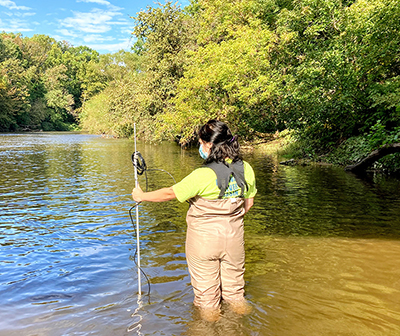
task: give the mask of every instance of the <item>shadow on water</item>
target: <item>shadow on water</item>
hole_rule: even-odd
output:
[[[256,171],[258,192],[254,207],[246,217],[246,295],[253,308],[251,315],[240,317],[223,305],[221,321],[214,323],[203,322],[192,304],[193,296],[185,260],[186,206],[175,201],[159,204],[140,204],[141,264],[151,283],[151,294],[147,296],[147,284],[143,283],[144,294],[139,302],[137,295],[137,270],[134,262],[136,245],[135,230],[130,222],[128,210],[132,205],[130,195],[134,182],[131,158],[133,143],[127,140],[114,140],[74,133],[4,134],[0,136],[0,229],[0,295],[2,302],[0,309],[0,335],[283,335],[400,335],[400,180],[374,174],[367,180],[361,179],[338,168],[326,166],[279,166],[277,158],[255,152],[246,156]],[[182,151],[173,143],[151,145],[139,143],[139,148],[149,167],[167,169],[178,181],[202,163],[196,149]],[[149,176],[149,188],[154,189],[171,185],[170,176],[153,171]],[[140,182],[144,186],[145,182],[142,176]]]
[[[344,171],[340,168],[323,166],[289,167],[284,166],[273,169],[260,169],[257,173],[259,194],[255,203],[255,211],[249,212],[248,221],[252,223],[249,229],[253,232],[291,236],[335,236],[372,238],[376,237],[398,239],[400,235],[400,217],[396,215],[400,210],[400,185],[399,180],[379,176],[368,182]],[[266,184],[261,184],[263,180]]]

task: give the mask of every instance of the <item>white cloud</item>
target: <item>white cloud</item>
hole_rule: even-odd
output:
[[[111,22],[110,23],[110,24],[115,25],[123,25],[127,26],[129,23],[130,22],[124,21],[113,21]]]
[[[93,35],[87,35],[83,37],[84,42],[86,43],[99,42],[97,43],[107,41],[112,41],[116,39],[113,37],[107,36],[109,37],[104,37],[100,35],[96,34],[91,34]]]
[[[20,13],[22,12],[14,12],[12,13],[8,12],[4,12],[4,14],[6,14],[8,16],[24,17],[33,16],[37,14],[33,12]]]
[[[71,30],[65,29],[58,29],[60,30],[55,30],[64,36],[73,37],[79,37],[79,35],[75,33],[74,34]]]
[[[132,28],[126,27],[122,27],[124,28],[120,28],[122,29],[120,30],[122,34],[129,36],[132,34],[134,29]]]
[[[116,11],[121,10],[124,8],[118,7],[112,4],[108,1],[104,0],[77,0],[77,2],[94,3],[98,4],[99,5],[104,5],[109,7],[110,9]]]
[[[31,8],[24,6],[18,6],[15,2],[8,0],[0,0],[0,6],[3,6],[11,10],[30,10]]]
[[[30,16],[34,16],[37,14],[33,12],[28,12],[26,13],[20,13],[16,14],[17,16],[26,17]]]
[[[95,3],[102,5],[107,5],[107,6],[111,5],[111,3],[105,0],[77,0],[77,2]]]
[[[27,24],[27,22],[19,20],[20,19],[14,19],[10,20],[6,20],[9,22],[4,22],[2,21],[1,23],[3,27],[0,27],[0,31],[15,32],[29,32],[33,30],[34,29],[29,28]]]
[[[87,46],[91,48],[100,52],[102,51],[107,53],[111,53],[116,52],[123,49],[126,50],[130,49],[131,45],[132,47],[131,39],[126,39],[121,42],[113,44],[88,44]]]
[[[130,40],[131,29],[128,33],[128,27],[133,25],[129,18],[122,13],[122,8],[114,6],[108,0],[75,0],[78,2],[92,3],[107,6],[103,9],[94,7],[89,11],[85,12],[77,11],[72,11],[72,15],[58,21],[58,28],[57,33],[61,35],[60,38],[69,40],[74,45],[85,45],[93,49],[103,52],[115,52],[124,49],[129,49],[131,45]],[[111,43],[116,40],[114,33],[124,30],[128,34],[124,34],[126,38],[121,42]]]
[[[6,27],[8,26],[2,27],[0,25],[0,31],[9,32],[29,32],[33,30],[29,28],[14,27],[10,26],[12,27]]]
[[[93,9],[92,11],[87,13],[79,12],[74,12],[74,17],[69,17],[64,19],[60,22],[63,27],[72,28],[78,31],[86,33],[103,33],[111,30],[111,26],[116,23],[111,21],[115,16],[121,15],[121,13],[114,11],[97,9]]]

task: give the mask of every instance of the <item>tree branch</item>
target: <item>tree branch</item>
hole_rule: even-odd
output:
[[[364,171],[375,162],[387,155],[392,154],[398,152],[400,152],[400,143],[396,143],[392,144],[388,144],[372,152],[365,158],[359,162],[355,164],[347,166],[345,170],[357,173]]]

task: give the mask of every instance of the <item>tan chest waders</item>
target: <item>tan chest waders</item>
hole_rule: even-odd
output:
[[[245,260],[243,219],[245,214],[243,197],[209,200],[197,196],[190,200],[190,206],[186,218],[188,226],[186,244],[186,256],[195,296],[194,304],[202,308],[218,308],[221,298],[228,302],[232,302],[244,299],[244,264]],[[243,170],[240,177],[240,170],[233,173],[238,185],[242,191],[242,196],[245,186]],[[224,180],[223,185],[226,190],[231,175],[232,169],[226,171],[229,175],[218,174],[218,184],[221,184],[221,176]]]

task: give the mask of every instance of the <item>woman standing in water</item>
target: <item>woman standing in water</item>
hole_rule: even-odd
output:
[[[244,216],[252,206],[254,197],[256,193],[255,178],[252,167],[246,162],[241,159],[239,143],[226,124],[217,120],[210,120],[199,130],[200,155],[205,161],[205,165],[195,170],[181,181],[171,187],[149,192],[143,192],[139,187],[132,190],[132,198],[137,202],[149,201],[158,202],[168,201],[177,198],[181,203],[189,199],[190,205],[187,215],[186,257],[195,297],[194,305],[200,308],[201,317],[209,321],[215,321],[219,319],[221,298],[230,305],[231,309],[237,313],[244,314],[250,312],[250,307],[244,298],[244,264],[245,260],[243,220]]]

